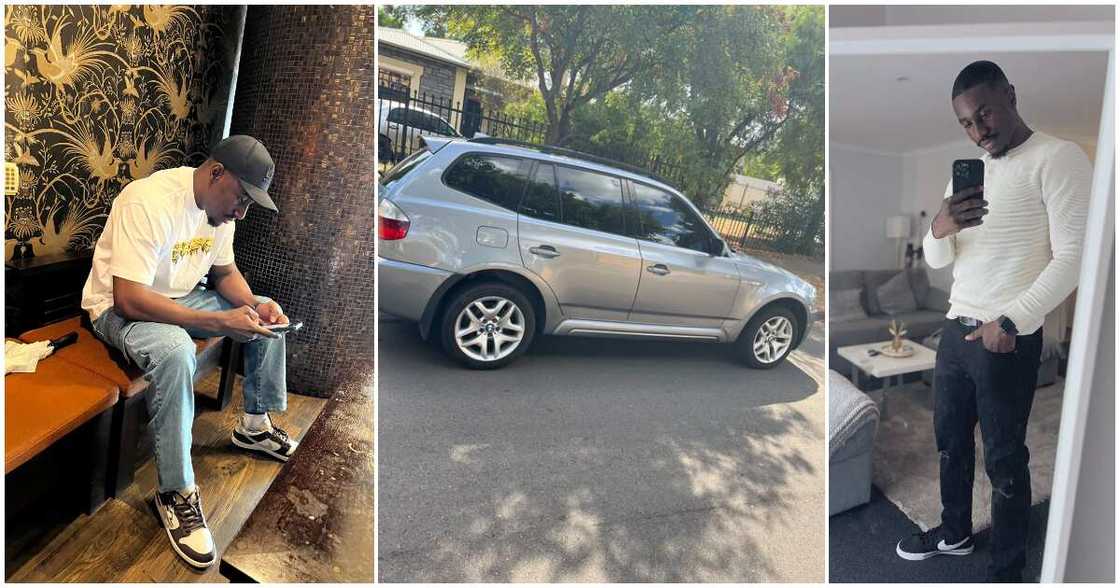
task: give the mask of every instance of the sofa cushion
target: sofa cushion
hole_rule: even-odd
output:
[[[845,270],[841,271],[829,272],[829,288],[838,290],[861,289],[864,287],[864,272],[860,270]]]
[[[49,357],[39,362],[36,372],[5,375],[5,472],[9,473],[66,435],[114,405],[118,399],[118,387],[110,381],[55,357]]]
[[[927,306],[927,299],[930,297],[931,287],[928,275],[924,269],[918,268],[913,268],[906,271],[913,295],[916,301],[918,309],[929,308],[936,310],[938,309]]]
[[[930,287],[922,305],[923,309],[942,312],[942,314],[947,313],[950,308],[949,297],[949,293],[938,288]]]
[[[882,312],[876,294],[876,290],[883,284],[899,273],[899,270],[868,270],[863,272],[864,285],[865,291],[865,307],[869,315],[880,315]]]
[[[142,371],[117,350],[99,340],[94,333],[83,326],[79,316],[60,321],[24,333],[19,337],[22,342],[31,342],[58,338],[75,330],[78,334],[78,341],[54,353],[53,356],[82,367],[105,378],[119,387],[124,398],[131,397],[144,389],[148,383],[142,378]],[[196,353],[200,354],[204,351],[221,344],[222,336],[208,339],[195,339]]]
[[[829,310],[830,321],[841,322],[867,318],[867,314],[864,309],[861,302],[861,288],[840,290],[832,289],[832,295],[829,302],[830,303]]]
[[[901,272],[876,289],[876,297],[880,310],[885,314],[893,316],[903,313],[912,312],[918,309],[916,300],[910,284],[910,279],[906,272]]]

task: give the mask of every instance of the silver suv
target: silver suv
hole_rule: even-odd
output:
[[[745,363],[756,368],[773,368],[805,339],[816,289],[785,270],[731,250],[685,197],[665,182],[638,169],[568,150],[489,138],[468,140],[424,137],[424,146],[389,171],[379,184],[379,309],[418,322],[423,339],[436,338],[448,354],[472,369],[504,367],[528,349],[536,335],[580,335],[726,342],[736,344]]]

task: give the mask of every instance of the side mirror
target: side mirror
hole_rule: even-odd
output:
[[[724,242],[720,238],[712,237],[709,242],[708,253],[712,256],[722,256],[725,250],[725,246]]]

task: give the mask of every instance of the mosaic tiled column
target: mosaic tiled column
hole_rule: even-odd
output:
[[[304,320],[304,328],[288,336],[288,377],[289,391],[326,397],[351,380],[372,377],[374,356],[375,182],[373,105],[374,93],[374,12],[372,6],[249,6],[247,13],[230,134],[250,134],[263,142],[275,160],[276,170],[270,193],[279,210],[278,215],[254,206],[236,229],[235,259],[255,292],[277,299],[290,317]]]

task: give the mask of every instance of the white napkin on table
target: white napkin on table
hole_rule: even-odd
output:
[[[12,341],[5,341],[5,375],[13,372],[24,373],[35,373],[38,362],[51,354],[54,349],[47,340],[28,344]]]

